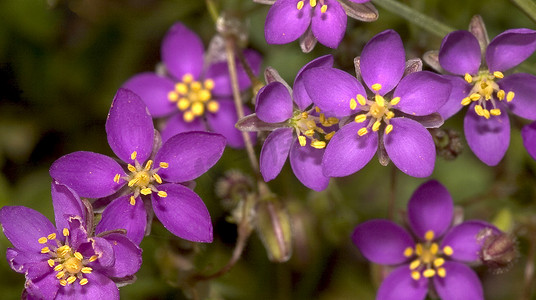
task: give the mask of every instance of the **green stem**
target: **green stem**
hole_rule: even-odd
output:
[[[206,0],[206,3],[208,11],[214,23],[216,23],[218,19],[219,15],[217,8],[213,0]]]
[[[536,22],[536,3],[532,0],[511,0],[515,5],[519,7],[519,9],[525,13],[529,18],[535,22]]]
[[[398,15],[410,22],[416,25],[441,38],[451,32],[455,30],[455,29],[449,26],[423,14],[417,11],[412,8],[394,0],[372,0],[373,3],[378,5],[394,14]]]

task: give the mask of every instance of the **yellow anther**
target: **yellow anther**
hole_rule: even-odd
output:
[[[86,278],[84,278],[80,280],[79,282],[80,286],[81,284],[82,286],[87,284],[88,283],[88,279]]]
[[[419,261],[421,260],[417,259],[413,261],[412,261],[409,266],[410,269],[413,270],[419,267],[421,262]]]
[[[494,77],[500,79],[504,78],[504,74],[503,73],[499,71],[494,71],[496,72],[493,72]]]
[[[175,86],[175,91],[180,94],[183,95],[187,94],[188,92],[188,88],[186,84],[182,83],[177,83]]]
[[[58,279],[62,278],[65,274],[65,273],[66,272],[62,271],[56,274],[56,278]]]
[[[94,255],[89,258],[89,262],[93,262],[97,260],[98,257],[95,255]]]
[[[420,272],[416,271],[412,271],[414,272],[411,272],[411,276],[414,280],[418,280],[422,277],[421,276]]]
[[[190,102],[189,100],[185,98],[180,98],[177,103],[177,108],[178,106],[179,110],[184,111],[190,106]]]
[[[312,141],[311,142],[311,146],[314,148],[318,149],[322,149],[326,147],[326,143],[324,141],[314,140]]]
[[[379,121],[377,121],[373,124],[372,129],[374,131],[378,131],[381,124],[381,122]]]
[[[137,156],[137,151],[134,151],[132,152],[130,158],[131,156],[131,160],[135,160]]]
[[[129,200],[130,205],[134,206],[136,204],[136,200],[134,196],[131,196],[130,198],[130,202]]]
[[[490,112],[491,115],[496,116],[500,116],[501,114],[501,110],[499,109],[491,109]]]
[[[70,284],[74,283],[76,281],[76,277],[75,276],[71,276],[67,279],[67,283]]]
[[[404,255],[405,257],[409,257],[413,255],[413,248],[411,247],[407,247],[404,251]]]
[[[307,112],[302,112],[301,115],[302,120],[303,119],[307,119],[309,115],[308,114]]]
[[[62,279],[62,280],[59,281],[60,285],[65,286],[67,285],[67,280]]]
[[[368,133],[368,129],[366,128],[362,128],[358,130],[358,134],[359,136],[363,136],[367,134]]]
[[[385,101],[383,97],[381,95],[377,94],[375,96],[375,101],[379,107],[380,105],[382,108],[385,104]]]
[[[464,78],[467,83],[472,83],[473,79],[471,75],[469,73],[465,73],[465,74]]]
[[[390,124],[386,126],[385,130],[385,134],[389,134],[393,129],[393,125],[391,124]]]
[[[483,109],[481,105],[475,105],[474,109],[476,114],[480,116],[484,116]]]
[[[50,251],[49,247],[45,247],[41,249],[41,253],[45,254],[43,253],[49,253]]]
[[[311,7],[315,7],[317,3],[316,0],[310,0],[310,2],[309,2]]]
[[[130,172],[136,172],[137,170],[133,165],[129,164],[128,163],[127,168]],[[115,181],[115,178],[114,179]]]
[[[83,267],[81,270],[82,273],[88,274],[92,272],[92,268],[90,267]]]
[[[70,233],[68,229],[68,228],[64,228],[62,232],[62,234],[66,237],[67,235],[68,237]]]
[[[472,101],[476,101],[480,99],[481,97],[481,95],[477,93],[474,93],[469,96],[469,97]]]
[[[176,92],[172,91],[171,90],[168,94],[168,100],[172,102],[176,102],[178,100],[179,96]]]
[[[131,180],[130,180],[127,185],[130,187],[134,186],[139,180],[139,178],[135,178]]]
[[[315,129],[310,129],[306,131],[305,130],[304,135],[309,136],[313,136],[315,131],[313,130]]]
[[[185,113],[184,111],[183,117],[184,121],[189,122],[193,121],[194,117],[194,114],[190,111],[186,111]]]
[[[510,91],[511,92],[508,92],[506,96],[507,102],[511,102],[513,99],[515,95],[514,92]]]
[[[321,113],[319,116],[320,123],[325,123],[326,121],[325,114]]]
[[[38,241],[40,244],[44,244],[47,243],[47,239],[46,237],[42,237],[38,239]]]
[[[114,177],[113,181],[117,183],[119,183],[119,182],[121,175],[120,174],[116,174]]]
[[[386,116],[384,117],[388,120],[394,117],[395,116],[394,112],[390,111],[389,111],[385,114]]]
[[[79,252],[75,252],[74,254],[74,258],[75,257],[80,260],[84,259],[83,258],[82,254]]]
[[[316,107],[314,108],[317,113],[320,113],[321,110],[320,109],[318,106],[314,106]]]
[[[434,239],[435,235],[433,231],[431,230],[430,230],[426,232],[425,235],[425,239],[428,241],[432,241]]]
[[[471,103],[471,99],[468,97],[466,97],[462,99],[461,104],[465,106],[469,105]]]
[[[48,260],[47,261],[47,262],[50,267],[54,267],[55,263],[54,260],[50,259]]]
[[[167,197],[168,194],[164,191],[158,191],[158,196],[163,198]]]
[[[211,79],[206,79],[204,82],[204,87],[208,90],[212,90],[214,87],[214,81]]]
[[[325,135],[325,138],[326,140],[330,140],[333,136],[335,133],[335,131],[333,131]]]
[[[356,95],[356,98],[359,104],[363,106],[366,105],[366,98],[360,94]]]
[[[64,266],[61,264],[58,265],[54,267],[54,271],[59,271],[63,270]]]
[[[193,81],[193,75],[188,73],[182,76],[182,81],[186,83],[189,83]]]
[[[489,119],[490,117],[490,111],[486,109],[483,109],[483,114],[486,119]]]
[[[297,4],[297,9],[300,10],[303,8],[304,4],[304,2],[303,1],[299,1]]]
[[[437,243],[432,243],[431,247],[430,245],[430,250],[429,250],[431,254],[436,255],[438,253],[439,249],[439,247]]]
[[[162,181],[161,177],[157,174],[155,174],[157,173],[153,174],[153,177],[157,183],[161,184],[162,182]]]
[[[415,251],[418,256],[421,256],[423,253],[423,248],[422,243],[421,245],[420,243],[415,246]]]
[[[433,277],[435,274],[436,273],[435,270],[431,269],[428,269],[424,271],[423,274],[424,277],[429,278]]]
[[[201,90],[202,88],[202,84],[200,82],[196,81],[195,81],[191,83],[190,87],[192,91],[196,91],[196,92]]]
[[[301,146],[305,146],[306,144],[306,137],[304,136],[300,136],[302,135],[298,136],[299,143]]]
[[[214,113],[218,111],[219,109],[219,103],[216,101],[209,101],[207,105],[207,110],[210,112]]]
[[[192,113],[196,116],[199,116],[203,115],[204,111],[204,107],[203,103],[199,102],[194,102],[192,105],[191,109]]]
[[[434,266],[437,268],[443,265],[445,261],[443,258],[436,258],[433,262]]]
[[[350,101],[350,108],[351,110],[355,110],[357,107],[357,103],[355,99],[353,97]]]
[[[392,105],[393,106],[398,104],[400,101],[400,97],[396,97],[394,98],[389,102],[391,106]]]
[[[151,189],[149,188],[143,188],[145,189],[141,189],[140,192],[140,193],[144,195],[148,195],[152,193]]]
[[[169,167],[169,164],[165,162],[160,162],[159,165],[161,168],[165,169]]]
[[[328,124],[333,125],[339,123],[339,119],[335,117],[330,117],[327,119],[327,123],[330,123]]]
[[[453,254],[453,250],[450,246],[447,246],[443,247],[443,253],[448,256],[451,256]]]
[[[375,84],[374,84],[371,86],[372,90],[377,92],[378,91],[382,88],[382,85],[378,83],[377,83]]]
[[[444,268],[441,268],[437,269],[437,272],[438,276],[442,278],[446,277],[446,269]]]
[[[325,4],[321,6],[321,13],[325,13],[327,10],[327,4],[326,6]]]
[[[500,101],[504,100],[505,96],[506,96],[505,91],[501,89],[501,91],[500,89],[497,93],[497,97]]]

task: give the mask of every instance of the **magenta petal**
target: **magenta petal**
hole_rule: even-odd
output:
[[[434,169],[436,154],[435,145],[432,137],[428,131],[419,123],[413,120],[406,118],[395,118],[390,121],[393,126],[392,132],[384,135],[384,142],[386,150],[392,162],[403,172],[414,177],[427,177],[431,175]]]
[[[6,258],[11,268],[16,272],[20,273],[35,274],[39,277],[51,270],[46,261],[50,258],[50,254],[43,254],[35,252],[28,252],[23,250],[19,250],[14,248],[6,248]],[[29,269],[38,269],[38,271],[29,271]]]
[[[136,75],[132,77],[122,85],[122,88],[128,89],[138,95],[147,106],[150,112],[153,117],[160,117],[168,115],[176,109],[176,104],[168,100],[168,93],[175,90],[174,82],[169,79],[150,72],[144,72]]]
[[[214,81],[214,89],[212,90],[212,94],[218,96],[232,96],[232,92],[231,77],[230,78],[228,63],[225,61],[221,61],[210,65],[204,76],[206,79],[210,79]],[[255,75],[259,75],[258,74],[262,60],[262,58],[259,53],[253,50],[245,49],[244,54],[245,58]],[[236,67],[239,89],[243,91],[251,86],[251,82],[241,63],[237,60],[235,65]]]
[[[57,230],[49,220],[42,214],[32,209],[21,206],[5,206],[0,209],[0,221],[5,235],[17,250],[32,252],[39,252],[44,247],[43,244],[38,243],[38,239],[53,233],[57,234]]]
[[[404,77],[394,91],[394,97],[400,97],[400,102],[395,107],[406,113],[411,115],[422,116],[431,114],[437,112],[438,109],[445,104],[449,97],[451,90],[451,86],[448,80],[437,74],[426,71],[422,71],[412,73]]]
[[[326,148],[322,162],[323,170],[324,175],[328,177],[343,177],[355,173],[364,167],[372,158],[376,152],[378,147],[378,134],[373,131],[363,136],[358,136],[358,130],[367,125],[364,123],[357,123],[353,122],[342,127],[332,138]]]
[[[88,283],[82,286],[77,282],[73,284],[60,288],[56,300],[70,300],[74,299],[81,300],[91,300],[100,299],[119,300],[120,296],[119,291],[115,283],[110,279],[104,275],[98,272],[93,272],[82,276],[88,279]]]
[[[278,0],[273,5],[268,12],[265,23],[265,28],[264,30],[265,38],[268,44],[285,44],[293,41],[299,38],[307,29],[311,21],[311,5],[304,5],[301,10],[297,10],[297,2],[294,0]]]
[[[130,205],[130,194],[119,198],[113,201],[105,208],[102,214],[102,218],[97,225],[95,230],[97,234],[107,231],[119,229],[124,229],[127,231],[127,235],[134,243],[139,244],[142,240],[144,236],[147,223],[147,213],[142,200],[140,197],[136,197],[135,205]]]
[[[347,19],[346,12],[337,0],[324,0],[324,4],[327,5],[327,10],[322,14],[321,9],[322,5],[317,5],[313,12],[311,27],[313,34],[320,43],[331,48],[337,48],[344,36],[347,23]]]
[[[350,108],[350,100],[358,94],[366,96],[365,88],[351,75],[339,69],[323,67],[311,68],[303,73],[304,84],[307,92],[311,98],[315,105],[319,107],[322,112],[330,116],[339,117],[350,115],[352,111]]]
[[[225,138],[218,134],[203,132],[188,132],[178,134],[168,140],[157,153],[155,157],[155,165],[157,166],[162,162],[168,163],[169,167],[160,169],[158,173],[165,181],[172,182],[184,182],[195,179],[203,174],[215,164],[221,157],[225,148]]]
[[[481,283],[476,273],[472,269],[465,265],[457,262],[446,261],[443,267],[446,269],[446,276],[442,278],[438,276],[433,276],[433,283],[438,294],[442,300],[484,300],[484,295]]]
[[[428,291],[428,281],[426,278],[422,277],[417,281],[411,277],[411,271],[407,265],[403,265],[392,271],[383,281],[378,290],[376,300],[424,300]]]
[[[208,210],[200,197],[194,192],[186,187],[179,184],[164,184],[159,186],[159,190],[167,192],[167,197],[160,197],[156,194],[152,194],[152,203],[155,214],[165,227],[173,234],[184,239],[196,242],[212,242],[213,238],[213,231],[210,216]]]
[[[448,231],[443,239],[440,247],[450,246],[454,252],[450,257],[455,260],[467,262],[476,262],[479,258],[479,252],[482,246],[481,242],[477,238],[479,233],[486,228],[490,228],[496,230],[494,226],[486,222],[474,220],[476,221],[466,221],[452,228]]]
[[[500,87],[504,90],[506,94],[511,91],[514,92],[514,97],[512,101],[507,103],[507,105],[513,113],[521,117],[532,120],[536,120],[536,76],[525,73],[517,73],[508,76],[498,82]]]
[[[459,111],[460,111],[463,106],[461,102],[463,98],[467,97],[472,87],[471,85],[466,82],[463,78],[457,76],[447,75],[443,75],[450,83],[452,88],[448,99],[443,106],[439,108],[437,112],[439,113],[444,120],[448,119]]]
[[[296,75],[293,87],[292,97],[300,110],[304,111],[312,102],[312,101],[306,90],[303,77],[302,75],[306,70],[317,67],[325,67],[332,68],[334,61],[333,55],[324,55],[313,60],[308,63],[301,68]]]
[[[303,146],[300,145],[296,138],[290,150],[290,163],[294,173],[301,183],[312,190],[319,191],[326,189],[329,183],[329,177],[324,176],[322,170],[322,158],[325,151],[324,149],[315,149],[309,145]]]
[[[203,61],[204,49],[202,41],[196,34],[181,23],[177,22],[169,29],[164,38],[161,45],[161,57],[168,71],[176,78],[181,80],[183,75],[187,74],[191,74],[194,79],[198,79],[201,74],[203,66]]]
[[[257,94],[255,111],[258,118],[264,122],[275,123],[286,121],[292,117],[293,107],[292,99],[287,88],[281,82],[272,82],[261,89]]]
[[[80,197],[97,198],[104,197],[112,194],[126,183],[122,178],[117,184],[114,180],[116,173],[122,176],[126,176],[125,172],[117,162],[108,156],[91,152],[80,151],[68,154],[60,158],[53,163],[49,171],[50,175],[60,183],[66,185],[75,191]]]
[[[520,28],[507,30],[497,36],[491,41],[486,50],[486,61],[491,72],[496,71],[504,71],[516,66],[532,55],[536,49],[536,31],[530,29]]]
[[[60,184],[56,181],[53,181],[51,186],[52,200],[54,210],[56,227],[61,229],[68,228],[67,216],[80,216],[85,224],[86,216],[86,208],[82,203],[79,197],[76,193],[66,186]]]
[[[103,238],[109,242],[113,249],[115,260],[114,265],[110,268],[106,269],[105,274],[109,277],[119,278],[132,275],[140,269],[142,262],[142,249],[132,242],[126,235],[115,233],[104,236]]]
[[[379,219],[364,222],[357,226],[354,230],[352,237],[353,242],[360,250],[364,257],[373,262],[379,264],[399,264],[409,260],[404,254],[405,249],[414,247],[415,243],[410,234],[400,226],[392,221]]]
[[[261,151],[259,163],[260,165],[260,171],[265,182],[267,182],[275,178],[279,174],[285,163],[289,154],[290,148],[294,139],[293,136],[293,128],[280,128],[275,130],[266,138]]]
[[[392,90],[398,84],[402,77],[405,69],[405,53],[402,41],[399,35],[393,30],[386,30],[376,35],[364,46],[360,60],[360,67],[363,80],[369,88],[374,84],[381,84],[382,88],[379,90],[379,94],[383,95]]]
[[[31,299],[45,299],[47,300],[58,299],[57,295],[60,287],[59,281],[56,277],[56,272],[53,272],[51,268],[49,268],[50,272],[46,276],[42,276],[35,279],[28,279],[25,284],[26,290]]]
[[[435,180],[431,180],[418,187],[411,197],[408,203],[408,217],[411,228],[417,237],[424,241],[426,232],[430,230],[433,231],[435,239],[443,235],[450,225],[453,217],[453,201],[451,196],[447,189],[442,184]]]
[[[440,47],[439,54],[439,62],[444,69],[449,72],[454,74],[461,75],[467,73],[475,75],[476,74],[481,63],[481,55],[480,46],[475,36],[469,32],[464,30],[461,30],[452,32],[445,36]]]
[[[235,128],[235,125],[238,120],[236,109],[232,100],[226,99],[219,99],[219,110],[215,113],[208,113],[206,116],[211,131],[221,134],[227,139],[227,143],[230,147],[239,149],[244,147],[242,132]],[[246,106],[244,104],[243,108],[245,116],[251,114],[251,110]],[[250,133],[250,138],[254,144],[256,135],[256,134],[252,132]]]
[[[106,131],[109,145],[117,156],[125,162],[132,163],[135,161],[131,157],[133,151],[137,153],[136,160],[140,162],[145,162],[151,153],[153,145],[154,135],[154,128],[151,115],[149,113],[146,106],[136,94],[126,89],[119,89],[114,99],[107,118],[106,125]]]
[[[203,118],[195,118],[190,122],[185,122],[182,114],[176,114],[169,118],[162,132],[161,131],[162,142],[164,143],[170,138],[179,133],[193,131],[206,131],[206,127],[202,119]]]
[[[464,131],[468,145],[476,156],[483,162],[490,166],[494,166],[498,164],[504,156],[508,148],[510,141],[510,125],[508,116],[503,106],[502,109],[503,113],[499,116],[491,116],[489,120],[477,115],[474,110],[474,102],[469,108],[464,119]]]
[[[529,154],[536,160],[536,122],[534,122],[522,128],[521,133],[524,145]]]

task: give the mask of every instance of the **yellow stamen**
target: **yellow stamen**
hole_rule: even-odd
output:
[[[333,136],[335,133],[335,131],[333,131],[325,135],[325,138],[326,140],[330,140]]]
[[[325,113],[324,115],[323,113],[319,115],[319,117],[320,123],[324,123],[326,122]]]
[[[505,97],[505,91],[503,90],[499,90],[497,93],[497,97],[501,102]]]
[[[423,274],[424,277],[429,278],[433,277],[435,274],[436,273],[435,270],[431,269],[428,269],[424,271]]]
[[[67,285],[67,281],[63,279],[59,281],[60,285],[65,286]]]
[[[136,204],[136,200],[134,196],[131,196],[130,199],[130,203],[129,201],[130,205],[134,206]]]
[[[87,284],[88,283],[88,279],[86,278],[84,278],[80,280],[79,282],[80,286],[81,284],[82,286]]]
[[[461,104],[465,106],[470,104],[471,103],[471,99],[468,97],[466,97],[462,99]]]
[[[160,162],[159,165],[161,168],[165,169],[169,167],[169,164],[166,162]]]
[[[161,177],[157,174],[155,174],[157,173],[153,174],[153,177],[157,183],[161,184],[162,182],[162,181]]]
[[[152,193],[151,189],[149,188],[143,188],[145,189],[141,189],[140,192],[140,193],[144,195],[148,195]]]
[[[200,102],[194,102],[192,105],[191,109],[192,113],[196,116],[200,116],[203,115],[204,111],[204,105]]]
[[[306,112],[302,112],[301,115],[302,120],[303,119],[307,119],[308,117],[308,113]]]
[[[158,193],[158,197],[159,196],[163,198],[167,197],[168,194],[164,191],[158,191],[157,195]]]
[[[189,100],[185,98],[180,98],[177,103],[177,107],[182,111],[186,110],[190,105],[190,101]]]
[[[396,97],[394,98],[390,101],[390,105],[395,106],[393,105],[397,105],[400,101],[400,97]]]
[[[131,187],[135,185],[139,180],[139,178],[135,178],[133,179],[128,182],[128,186]]]
[[[322,5],[321,9],[321,13],[325,13],[327,10],[327,5],[323,4],[325,5]]]
[[[382,85],[378,83],[374,84],[371,86],[372,90],[376,91],[376,92],[380,90],[382,87]]]
[[[196,92],[201,90],[202,86],[200,82],[196,81],[192,82],[190,86],[192,91],[196,91]]]
[[[515,95],[514,92],[510,91],[511,92],[508,92],[506,96],[507,102],[511,102],[513,99]]]
[[[182,80],[183,82],[188,83],[192,82],[193,80],[193,76],[191,74],[187,73],[188,74],[183,75]]]
[[[386,114],[386,119],[388,120],[394,117],[395,116],[394,112],[390,111],[389,110]]]
[[[339,121],[339,119],[335,117],[330,117],[327,119],[327,123],[329,123],[331,125],[337,124]]]
[[[407,247],[404,251],[404,255],[405,257],[409,257],[413,255],[413,248],[411,247]]]
[[[131,155],[131,160],[135,160],[137,156],[137,151],[133,151]]]
[[[318,149],[322,149],[326,147],[326,143],[323,141],[314,140],[312,141],[311,142],[311,146],[314,148]]]
[[[66,237],[67,235],[68,237],[70,233],[68,229],[68,228],[64,228],[62,232],[62,234]]]
[[[416,271],[412,271],[414,272],[411,272],[411,277],[415,280],[419,280],[421,277],[420,272]]]
[[[431,247],[430,245],[430,250],[429,250],[431,254],[436,255],[438,253],[439,249],[439,247],[437,243],[432,243]]]
[[[47,243],[47,239],[46,237],[42,237],[38,239],[38,241],[40,244],[44,244]]]
[[[47,262],[50,267],[54,267],[55,263],[54,260],[50,259],[48,260],[47,261]]]
[[[62,278],[65,274],[65,273],[66,272],[62,271],[56,274],[56,278],[58,279]]]
[[[120,177],[121,175],[120,174],[116,174],[114,177],[113,181],[117,183],[119,183]]]
[[[211,97],[211,93],[207,90],[201,90],[198,94],[198,98],[203,102],[209,101]]]
[[[368,132],[367,128],[362,128],[358,130],[358,134],[359,136],[363,136],[368,133]]]
[[[446,269],[444,268],[439,268],[437,271],[438,276],[442,278],[446,277]]]
[[[453,250],[450,246],[447,246],[443,247],[443,253],[448,256],[451,256],[453,254]]]
[[[310,0],[310,5],[311,7],[315,7],[317,3],[316,0]]]
[[[84,273],[88,274],[92,272],[92,268],[90,267],[83,267],[81,270],[82,273]]]
[[[315,111],[318,113],[320,113],[321,110],[320,109],[318,106],[315,106]]]
[[[310,129],[306,131],[303,133],[307,136],[313,136],[315,132],[314,129]]]
[[[481,97],[481,95],[477,93],[474,93],[469,96],[469,97],[472,101],[476,101],[480,99]]]
[[[445,261],[443,258],[436,258],[433,262],[434,266],[437,268],[443,265]]]
[[[366,105],[366,101],[365,97],[360,94],[359,93],[356,97],[357,100],[359,104],[363,106]]]
[[[386,126],[385,130],[385,134],[389,134],[393,129],[393,125],[391,124],[390,124]]]
[[[499,78],[497,79],[501,79],[504,78],[504,74],[503,73],[499,71],[494,71],[496,72],[493,72],[494,77]]]
[[[485,109],[484,108],[483,113],[485,118],[488,119],[490,118],[490,114],[489,110]]]
[[[357,103],[355,99],[353,97],[350,101],[350,106],[351,110],[355,110],[357,107]]]
[[[421,260],[417,259],[413,261],[412,261],[409,266],[410,269],[413,270],[419,267],[420,263],[420,261]]]
[[[60,271],[64,269],[62,268],[64,268],[62,264],[60,264],[54,267],[54,271]]]
[[[501,115],[501,113],[500,109],[491,109],[490,111],[491,115],[497,116]]]
[[[422,244],[417,244],[415,247],[415,251],[418,256],[421,256],[423,253],[423,248]]]
[[[89,258],[89,262],[93,262],[97,260],[98,257],[95,255],[94,255]]]
[[[127,168],[130,172],[136,172],[137,170],[133,165],[129,164],[128,163]]]
[[[219,103],[216,101],[209,101],[207,105],[207,110],[210,112],[214,113],[218,111],[219,109]]]
[[[76,281],[76,277],[75,276],[71,276],[67,279],[67,283],[71,284],[75,282]]]
[[[82,254],[79,252],[75,252],[74,254],[74,258],[75,257],[80,260],[84,259],[83,258]]]
[[[41,249],[41,253],[45,254],[43,253],[49,253],[50,251],[49,247],[45,247]]]
[[[425,239],[428,241],[432,241],[434,239],[434,235],[435,236],[433,231],[431,230],[430,230],[426,232],[425,235]]]
[[[305,146],[306,144],[306,140],[305,136],[300,136],[302,135],[298,136],[299,143],[301,146]]]
[[[145,171],[149,171],[151,168],[153,164],[153,160],[148,160],[144,168]]]
[[[168,94],[168,100],[172,102],[174,102],[178,100],[178,96],[179,97],[177,93],[173,91],[170,91]]]
[[[375,101],[378,105],[379,106],[383,107],[385,105],[385,101],[383,97],[381,95],[377,94],[375,96]]]
[[[175,86],[175,88],[176,92],[182,95],[183,95],[187,94],[188,90],[188,88],[186,84],[182,83],[177,83]]]
[[[213,80],[211,79],[206,79],[204,82],[204,87],[209,90],[211,90],[214,88],[214,84],[215,85]]]
[[[480,116],[484,116],[483,109],[481,105],[475,105],[474,109],[476,114]]]
[[[189,122],[193,121],[194,117],[194,114],[190,111],[186,111],[185,113],[184,111],[183,117],[184,121]]]
[[[381,122],[379,121],[377,121],[373,124],[372,129],[374,131],[378,131],[381,124]]]
[[[472,83],[473,80],[471,75],[469,73],[465,73],[465,74],[464,78],[467,83]]]

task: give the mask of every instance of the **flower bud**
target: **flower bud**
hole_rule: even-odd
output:
[[[435,144],[438,155],[443,158],[447,160],[452,160],[456,158],[460,155],[464,148],[460,136],[459,132],[451,129],[430,129],[430,133],[432,134]]]
[[[515,237],[506,233],[487,228],[486,228],[477,235],[477,239],[482,242],[482,247],[479,255],[482,262],[489,267],[490,271],[497,274],[507,271],[512,266],[514,261],[518,257],[517,245]]]
[[[292,234],[290,222],[290,217],[288,213],[281,203],[269,200],[267,201],[263,201],[258,204],[257,210],[255,227],[267,251],[268,257],[272,262],[285,262],[290,259],[292,250]]]

